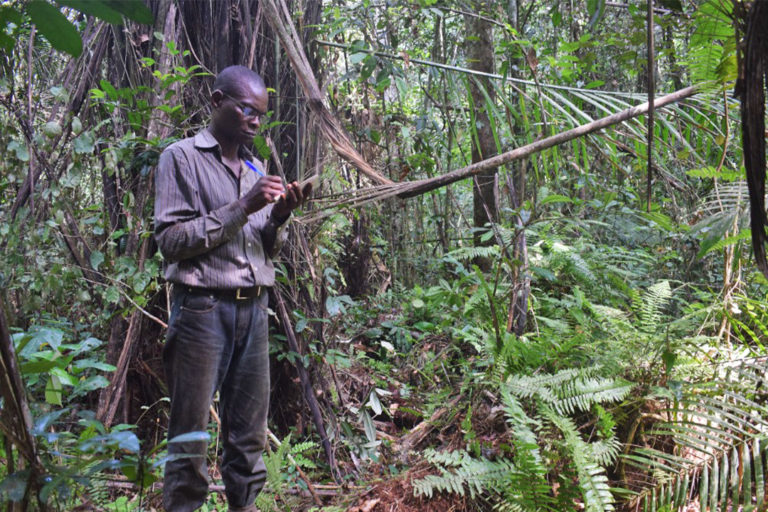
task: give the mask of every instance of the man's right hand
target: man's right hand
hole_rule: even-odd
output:
[[[275,202],[285,191],[281,179],[276,176],[269,175],[269,176],[261,177],[255,184],[239,201],[245,212],[249,215],[265,207],[267,204]]]

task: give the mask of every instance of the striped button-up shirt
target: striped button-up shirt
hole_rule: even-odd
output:
[[[222,161],[218,143],[207,128],[195,136],[172,144],[161,153],[156,173],[155,214],[155,234],[158,245],[165,260],[165,278],[172,283],[222,290],[256,286],[273,286],[275,279],[275,270],[270,257],[276,247],[264,247],[262,240],[278,240],[281,236],[273,231],[279,230],[269,219],[272,204],[248,216],[238,201],[256,182],[259,177],[255,172],[244,168],[237,177]]]

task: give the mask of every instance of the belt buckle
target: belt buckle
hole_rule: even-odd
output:
[[[260,287],[256,287],[256,293],[252,295],[246,296],[242,296],[240,292],[244,289],[242,288],[237,288],[236,290],[235,299],[238,300],[248,300],[260,296]]]

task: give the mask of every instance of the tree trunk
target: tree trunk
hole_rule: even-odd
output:
[[[474,109],[474,124],[471,128],[472,136],[472,162],[479,162],[495,155],[497,151],[486,102],[495,102],[495,93],[489,79],[485,78],[470,79],[470,94]],[[475,246],[489,245],[493,244],[493,240],[482,241],[482,236],[485,226],[498,221],[497,176],[496,169],[488,169],[474,176],[473,197],[473,225],[476,230],[473,237]],[[491,24],[481,18],[467,14],[465,18],[466,35],[465,46],[467,65],[469,69],[486,73],[494,73],[494,53]],[[480,258],[475,262],[484,270],[491,268],[488,258]],[[482,12],[488,5],[482,1],[477,1],[474,6],[474,12]]]

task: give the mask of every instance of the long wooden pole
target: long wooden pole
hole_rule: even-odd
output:
[[[433,178],[395,185],[403,188],[402,192],[394,194],[401,198],[413,197],[475,175],[491,168],[495,168],[544,150],[592,133],[647,113],[650,105],[646,102],[619,112],[532,143]],[[695,86],[691,86],[656,99],[654,107],[659,108],[678,102],[697,93],[699,89]]]

